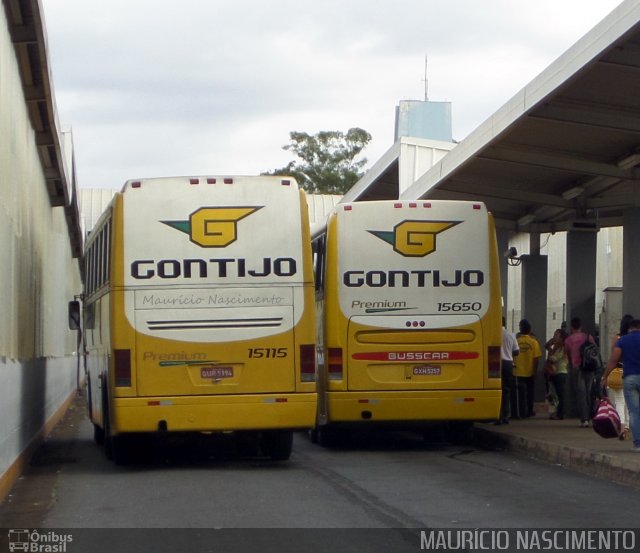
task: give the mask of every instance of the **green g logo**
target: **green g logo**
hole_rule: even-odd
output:
[[[257,207],[204,207],[197,210],[190,215],[189,221],[161,221],[161,222],[188,234],[192,242],[203,247],[225,247],[237,240],[237,222],[258,210],[263,206]]]
[[[431,253],[436,250],[436,235],[460,223],[459,222],[443,221],[421,221],[410,220],[402,222],[395,226],[393,231],[368,231],[373,235],[392,245],[395,251],[406,257],[423,257]]]

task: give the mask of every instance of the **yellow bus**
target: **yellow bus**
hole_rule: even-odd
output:
[[[370,423],[417,424],[446,421],[455,432],[468,435],[473,421],[492,420],[499,418],[501,394],[500,350],[501,340],[501,303],[498,258],[494,223],[484,204],[477,202],[421,200],[417,201],[369,201],[339,204],[329,216],[326,226],[313,233],[318,323],[318,412],[313,437],[327,442],[338,426]]]
[[[84,310],[89,412],[97,442],[104,442],[107,455],[117,461],[126,459],[133,437],[140,433],[217,432],[253,432],[260,441],[263,453],[274,459],[287,459],[291,454],[293,430],[313,427],[316,411],[315,375],[316,339],[312,259],[306,196],[294,180],[277,177],[207,177],[130,180],[115,197],[88,238],[85,251],[85,291]]]

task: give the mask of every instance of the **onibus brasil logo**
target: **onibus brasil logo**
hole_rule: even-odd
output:
[[[264,206],[252,207],[244,207],[203,207],[192,213],[187,221],[160,221],[165,224],[189,235],[191,241],[201,247],[224,248],[237,240],[237,230],[238,222]]]
[[[462,221],[440,221],[406,220],[397,224],[392,231],[383,231],[369,230],[370,233],[388,243],[392,245],[395,251],[406,257],[423,257],[435,251],[436,251],[436,235],[447,230],[460,223]]]
[[[73,538],[71,534],[63,534],[53,531],[44,531],[24,529],[10,529],[8,532],[8,543],[10,553],[18,552],[18,551],[38,553],[68,553],[67,545],[73,542]]]

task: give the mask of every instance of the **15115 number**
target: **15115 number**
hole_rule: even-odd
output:
[[[248,353],[250,358],[283,358],[288,356],[288,348],[249,348]]]

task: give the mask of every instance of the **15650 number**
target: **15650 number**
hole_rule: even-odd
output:
[[[482,302],[439,302],[437,305],[437,310],[440,312],[461,312],[480,311],[482,308]]]

